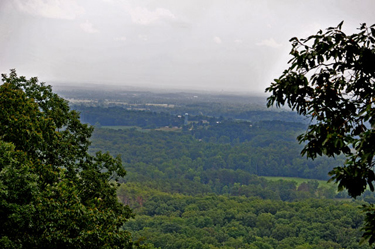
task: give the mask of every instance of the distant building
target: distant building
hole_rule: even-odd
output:
[[[188,125],[188,113],[185,113],[184,118],[184,125]]]

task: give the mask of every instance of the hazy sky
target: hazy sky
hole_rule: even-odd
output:
[[[8,73],[10,68],[16,68],[18,73],[27,77],[38,76],[40,80],[53,85],[53,82],[83,84],[91,83],[110,84],[119,84],[127,86],[163,88],[200,89],[220,91],[236,91],[251,93],[263,92],[273,79],[279,76],[286,67],[291,47],[289,41],[292,36],[305,37],[329,26],[335,26],[344,19],[343,30],[352,33],[362,23],[375,24],[375,0],[369,0],[0,0],[0,73]]]

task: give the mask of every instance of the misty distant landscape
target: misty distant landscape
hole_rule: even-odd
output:
[[[343,158],[332,159],[325,157],[313,160],[300,156],[301,147],[295,137],[306,129],[308,120],[286,109],[265,109],[265,98],[261,96],[248,96],[191,92],[166,92],[113,90],[107,89],[80,88],[59,88],[58,93],[68,100],[71,108],[79,111],[82,121],[95,127],[90,152],[108,151],[113,155],[120,155],[128,175],[120,180],[121,184],[117,193],[121,202],[133,208],[137,215],[123,227],[132,232],[135,239],[144,238],[144,242],[162,248],[223,248],[274,248],[369,248],[358,245],[362,215],[357,208],[364,202],[375,202],[375,195],[370,190],[354,202],[345,192],[338,192],[335,184],[327,182],[329,171],[343,162]]]
[[[0,248],[151,249],[375,249],[375,0],[324,0],[266,0],[192,0],[186,1],[152,0],[0,0]]]

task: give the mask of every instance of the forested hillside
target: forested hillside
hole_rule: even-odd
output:
[[[167,179],[179,178],[192,179],[199,176],[201,183],[208,183],[206,175],[223,170],[230,170],[234,171],[241,170],[248,174],[253,174],[263,176],[289,176],[316,179],[328,179],[327,173],[340,161],[324,158],[317,160],[307,160],[300,157],[301,146],[294,140],[298,133],[304,128],[304,124],[278,121],[263,121],[254,123],[224,120],[208,125],[190,124],[190,128],[186,126],[177,132],[166,132],[157,130],[117,129],[96,129],[93,138],[92,151],[101,150],[108,150],[112,153],[121,155],[129,174],[138,179],[147,177]]]
[[[322,180],[327,180],[329,171],[335,166],[343,162],[339,159],[320,158],[313,161],[300,156],[301,145],[296,142],[296,136],[306,128],[307,124],[268,119],[250,122],[242,120],[228,119],[222,116],[189,115],[189,124],[184,125],[184,117],[165,112],[139,111],[116,107],[81,107],[84,119],[97,126],[92,138],[91,153],[102,150],[121,155],[127,174],[118,190],[118,197],[123,203],[131,206],[137,214],[136,218],[127,223],[124,228],[132,232],[135,240],[139,239],[158,248],[370,248],[365,245],[359,246],[363,216],[358,208],[363,203],[351,201],[345,192],[337,192],[334,184],[322,184]],[[301,182],[282,180],[267,180],[261,176],[277,176],[306,178]],[[375,198],[369,193],[361,199],[372,202]]]

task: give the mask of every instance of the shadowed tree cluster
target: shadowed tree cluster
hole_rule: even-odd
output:
[[[120,158],[114,158],[108,154],[99,152],[94,156],[87,153],[93,128],[81,123],[77,112],[70,110],[67,102],[52,91],[51,87],[39,82],[37,78],[18,77],[14,69],[8,75],[3,74],[0,89],[0,241],[0,248],[132,248],[136,246],[132,241],[130,233],[120,229],[132,215],[130,208],[119,203],[116,194],[117,178],[125,175]]]

